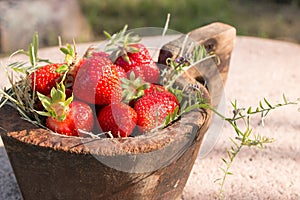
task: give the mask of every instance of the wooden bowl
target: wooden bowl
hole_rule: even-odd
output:
[[[6,105],[0,109],[0,126],[1,136],[19,186],[24,199],[145,199],[178,199],[182,193],[196,158],[204,136],[209,126],[212,113],[205,109],[189,112],[183,116],[171,126],[153,133],[135,137],[121,138],[104,138],[98,139],[63,136],[44,129],[39,128],[28,122],[21,119],[17,111],[11,107]],[[204,43],[210,50],[215,52],[221,61],[218,66],[223,81],[226,80],[231,52],[235,35],[235,29],[228,25],[219,23],[214,23],[191,32],[190,36],[200,43]],[[161,48],[159,62],[164,62],[166,58],[174,56],[178,47],[173,41]],[[201,75],[192,70],[187,72],[183,77],[187,82],[198,80]],[[203,85],[199,84],[203,97],[209,101],[211,100],[210,93]]]

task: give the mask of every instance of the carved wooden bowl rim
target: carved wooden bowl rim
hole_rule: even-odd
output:
[[[163,129],[147,134],[135,137],[115,138],[87,138],[67,136],[61,135],[45,129],[39,128],[21,118],[15,108],[13,108],[7,105],[0,109],[0,127],[3,127],[6,131],[0,130],[2,137],[8,137],[17,143],[21,142],[30,145],[35,145],[46,148],[52,149],[58,151],[62,151],[79,154],[88,154],[103,155],[107,156],[133,154],[146,153],[161,149],[169,145],[175,145],[185,140],[190,139],[192,143],[202,138],[206,131],[210,120],[211,114],[208,110],[203,109],[195,111],[192,111],[184,115],[178,120],[171,125]],[[205,99],[209,99],[209,93],[203,85],[200,85],[200,87]],[[7,113],[11,113],[8,116]]]

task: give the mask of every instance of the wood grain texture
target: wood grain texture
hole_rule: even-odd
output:
[[[230,63],[231,54],[233,49],[236,36],[236,29],[230,25],[218,22],[216,22],[203,27],[201,27],[192,31],[187,34],[192,40],[188,42],[195,42],[198,44],[202,44],[205,46],[208,53],[214,53],[218,58],[220,62],[218,63],[216,62],[218,69],[224,83],[226,82],[228,72]],[[173,58],[178,56],[182,49],[182,44],[185,40],[185,36],[183,36],[177,40],[176,40],[164,45],[161,50],[158,62],[165,65],[167,57],[173,57]]]

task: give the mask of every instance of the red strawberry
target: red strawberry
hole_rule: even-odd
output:
[[[109,58],[109,54],[105,52],[101,51],[95,51],[91,53],[91,57],[101,57],[99,58],[104,57]]]
[[[34,72],[30,74],[30,77],[32,88],[35,88],[35,91],[39,92],[45,95],[51,94],[50,93],[51,89],[56,86],[56,83],[60,82],[61,78],[62,78],[62,74],[57,72],[57,69],[63,65],[64,64],[48,64],[50,65],[46,65],[38,69]]]
[[[46,126],[53,131],[58,133],[71,136],[78,136],[80,131],[80,130],[87,131],[91,131],[94,125],[93,113],[91,108],[85,103],[78,101],[73,101],[73,95],[67,99],[65,88],[63,81],[61,83],[56,85],[56,88],[52,88],[50,97],[44,95],[38,92],[37,95],[40,100],[46,111],[36,111],[41,115],[47,116],[46,122]]]
[[[154,84],[150,84],[149,88],[145,89],[144,91],[144,95],[151,94],[149,93],[156,92],[165,92],[168,90],[161,85]]]
[[[77,63],[72,66],[71,66],[66,79],[66,83],[73,88],[75,81],[77,77],[78,72],[80,71],[82,66],[85,66],[85,69],[83,69],[84,71],[87,67],[86,66],[90,64],[92,58],[94,61],[92,62],[96,63],[97,61],[95,60],[99,60],[99,62],[103,62],[105,59],[109,65],[111,65],[113,64],[108,57],[98,56],[91,56],[89,57],[84,57],[80,59],[79,60]],[[116,66],[118,73],[120,77],[125,77],[125,70],[118,66]]]
[[[103,57],[108,58],[109,58],[109,54],[105,52],[101,51],[93,51],[95,52],[91,52],[91,56],[92,58],[96,58],[101,60]],[[126,78],[126,73],[124,69],[118,65],[116,65],[117,70],[120,78]]]
[[[126,51],[119,55],[115,61],[115,64],[117,64],[124,68],[126,72],[136,67],[137,66],[151,65],[153,62],[152,58],[147,48],[142,44],[138,43],[133,43],[135,44],[129,44]],[[134,50],[129,50],[132,49]]]
[[[128,77],[127,76],[127,75],[124,69],[118,65],[115,65],[118,72],[118,74],[120,78],[120,79]]]
[[[110,59],[104,57],[100,59],[96,58],[92,58],[86,59],[80,68],[79,72],[77,74],[74,84],[73,90],[75,97],[79,99],[92,104],[96,104],[100,105],[109,104],[113,101],[120,101],[122,97],[122,93],[119,74],[116,65],[114,65]]]
[[[110,43],[107,44],[106,51],[112,52],[110,56],[113,62],[121,67],[127,72],[134,70],[137,76],[141,76],[143,80],[147,82],[156,83],[159,79],[159,69],[153,60],[147,48],[143,44],[139,43],[140,39],[136,36],[132,36],[131,33],[126,34],[127,27],[126,25],[122,31],[112,36],[105,32],[106,36],[110,39]]]
[[[132,132],[137,122],[137,115],[133,108],[121,102],[117,102],[104,107],[98,114],[98,121],[100,126],[104,132],[112,131],[111,132],[114,137],[125,137],[129,136]]]
[[[54,117],[48,117],[46,120],[46,126],[53,131],[62,134],[70,136],[79,136],[79,134],[80,130],[87,131],[87,132],[91,131],[94,125],[93,113],[91,108],[85,103],[78,101],[73,101],[66,110],[66,115],[65,119],[61,120]]]
[[[175,108],[179,106],[179,104],[175,96],[171,93],[164,91],[166,92],[162,92],[156,91],[158,92],[153,92],[148,94],[144,96],[138,100],[137,101],[134,106],[134,110],[137,112],[138,120],[137,118],[137,123],[138,127],[141,132],[146,132],[162,124],[167,116],[171,113],[174,112]]]
[[[100,60],[104,58],[102,57],[109,58],[109,54],[105,52],[101,51],[96,51],[95,48],[97,48],[92,46],[90,47],[89,47],[85,54],[83,59],[92,58],[98,59]],[[118,69],[119,77],[122,78],[126,78],[126,74],[125,70],[121,67],[117,65],[116,64],[117,71]],[[79,65],[82,65],[82,61],[81,64]]]
[[[139,76],[145,81],[151,83],[158,83],[160,75],[160,74],[159,70],[157,66],[153,61],[152,63],[144,65],[139,65],[135,67],[128,71],[128,75],[129,74],[133,71],[138,78]]]
[[[63,47],[59,49],[65,54],[65,63],[57,63],[46,65],[40,68],[34,72],[30,74],[31,83],[32,87],[35,87],[35,90],[45,95],[49,94],[52,88],[56,86],[57,85],[55,84],[60,82],[65,72],[68,72],[67,76],[65,80],[67,88],[68,87],[72,87],[75,78],[80,66],[83,61],[83,59],[78,59],[77,56],[76,50],[74,44],[74,48],[69,44],[67,44],[67,47]]]

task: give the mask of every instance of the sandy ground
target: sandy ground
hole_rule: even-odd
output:
[[[289,199],[300,200],[300,112],[298,112],[299,105],[282,108],[270,113],[265,122],[265,127],[260,126],[256,117],[253,121],[254,132],[274,138],[275,142],[265,146],[264,150],[253,148],[244,147],[232,165],[231,171],[235,174],[227,178],[224,187],[224,199]],[[258,106],[258,102],[265,97],[272,103],[281,103],[283,92],[291,102],[300,97],[299,85],[300,81],[300,46],[295,44],[271,40],[247,37],[238,37],[232,57],[230,70],[227,83],[225,87],[225,108],[224,112],[227,116],[231,116],[231,109],[230,102],[236,99],[241,107]],[[198,199],[217,199],[219,192],[219,183],[213,183],[215,179],[222,177],[222,172],[219,168],[223,166],[221,158],[226,158],[226,148],[231,146],[229,138],[235,138],[234,130],[225,123],[220,132],[209,131],[208,134],[215,134],[218,138],[216,144],[208,155],[201,153],[196,161],[182,196],[183,200]],[[0,199],[6,200],[13,199],[22,199],[16,181],[1,140],[0,141]],[[0,76],[0,85],[3,84],[3,78]],[[83,44],[82,49],[87,46]]]

